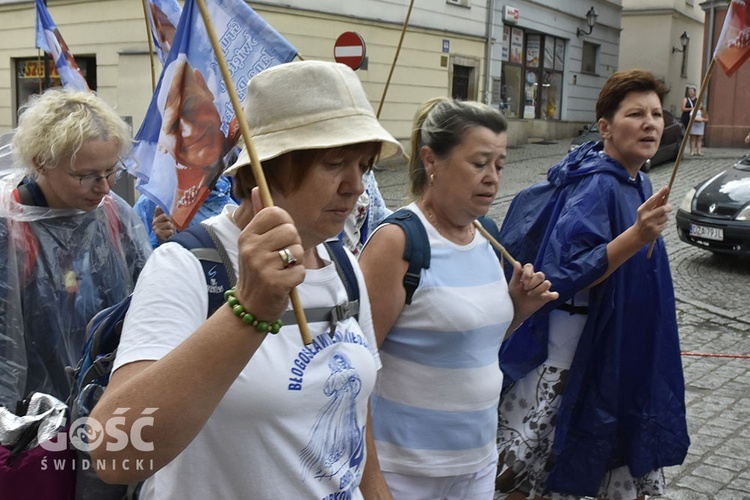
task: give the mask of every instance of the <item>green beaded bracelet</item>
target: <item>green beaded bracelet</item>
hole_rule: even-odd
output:
[[[235,295],[235,287],[226,291],[224,295],[227,302],[234,314],[240,318],[245,324],[255,327],[258,332],[263,333],[268,332],[272,334],[277,334],[283,325],[281,319],[271,322],[259,320],[253,315],[245,310],[243,306],[239,302]]]

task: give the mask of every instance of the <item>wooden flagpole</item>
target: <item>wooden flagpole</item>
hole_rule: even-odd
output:
[[[701,83],[700,89],[694,106],[691,111],[689,123],[688,123],[673,169],[668,186],[669,190],[661,205],[666,204],[672,189],[678,168],[680,164],[686,145],[689,140],[692,127],[697,115],[697,111],[701,104],[711,75],[715,66],[716,60],[712,59],[708,67],[705,75]],[[646,258],[651,258],[655,243],[655,241],[650,244]]]
[[[254,145],[248,123],[246,118],[219,42],[204,0],[196,0],[215,54],[235,112],[243,139],[251,161],[251,166],[260,192],[260,196],[264,206],[269,207],[273,206],[273,200]],[[303,342],[307,346],[312,343],[311,336],[304,311],[297,291],[294,287],[290,293],[290,297]]]
[[[43,71],[42,75],[46,75],[48,68],[44,67],[44,62],[41,55],[41,49],[36,49],[38,50],[37,57],[37,61],[38,67]],[[39,77],[39,94],[43,93],[44,89],[44,77]]]
[[[500,251],[504,258],[505,258],[513,265],[515,265],[516,260],[482,225],[477,219],[473,223],[474,225],[485,238],[491,243],[493,247]]]
[[[149,51],[150,63],[151,74],[152,88],[152,93],[155,92],[156,83],[155,74],[154,50],[152,38],[151,26],[149,22],[149,17],[148,8],[146,0],[142,0],[142,4],[144,12],[144,17],[146,26]]]
[[[407,13],[407,14],[402,30],[400,38],[390,70],[379,105],[376,116],[379,120],[381,112],[383,107],[385,98],[391,79],[400,51],[404,37],[408,24],[414,1],[415,0],[411,0]]]

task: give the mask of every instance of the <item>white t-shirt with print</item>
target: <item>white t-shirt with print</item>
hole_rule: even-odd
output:
[[[372,323],[370,306],[361,272],[353,256],[349,256],[360,284],[359,323],[353,318],[337,323],[333,338],[329,335],[331,324],[309,323],[313,344],[303,346],[297,325],[284,326],[278,335],[269,335],[230,388],[202,430],[180,455],[144,483],[141,498],[309,499],[362,498],[358,487],[365,464],[365,429],[368,399],[380,365]],[[115,368],[139,360],[158,360],[189,336],[206,320],[208,305],[205,277],[198,260],[178,243],[168,243],[157,248],[141,274],[124,327]],[[297,287],[304,308],[331,306],[347,300],[346,291],[322,244],[317,250],[326,262],[325,268],[307,270],[304,283]],[[226,217],[228,206],[221,215],[208,220],[222,242],[237,273],[239,229]],[[255,332],[238,322],[238,328],[246,328],[249,336]],[[220,366],[195,368],[219,370]]]

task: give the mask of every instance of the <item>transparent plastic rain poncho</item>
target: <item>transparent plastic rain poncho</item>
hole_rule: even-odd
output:
[[[15,200],[13,190],[23,180],[24,171],[13,164],[7,137],[0,138],[0,404],[13,409],[17,401],[33,391],[48,393],[63,401],[67,399],[71,385],[65,366],[75,366],[81,356],[87,322],[96,312],[123,299],[132,291],[135,281],[151,250],[144,227],[129,205],[114,193],[105,197],[99,207],[89,212],[22,205]]]

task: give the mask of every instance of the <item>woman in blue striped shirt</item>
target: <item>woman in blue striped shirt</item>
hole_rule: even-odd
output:
[[[403,281],[409,263],[401,259],[408,241],[405,233],[398,225],[380,225],[365,246],[360,261],[372,303],[374,324],[383,364],[371,401],[373,428],[381,468],[395,499],[492,499],[497,458],[495,439],[498,400],[503,380],[497,356],[503,338],[543,304],[557,297],[542,273],[535,273],[532,265],[517,266],[509,284],[491,244],[474,228],[474,220],[486,214],[496,196],[507,150],[507,124],[501,112],[480,103],[437,98],[422,105],[415,118],[410,166],[412,195],[416,201],[406,207],[421,221],[427,232],[431,252],[430,267],[422,270],[420,282],[408,305]]]

